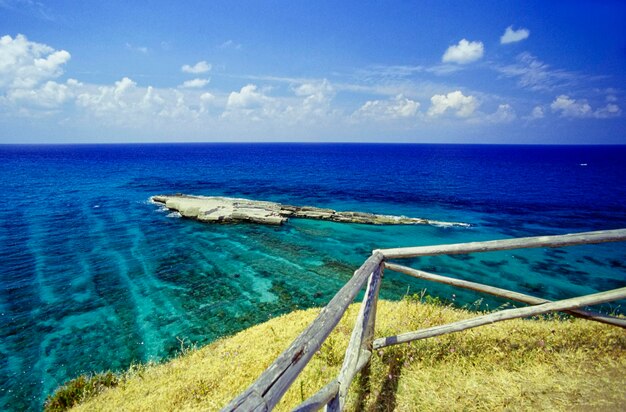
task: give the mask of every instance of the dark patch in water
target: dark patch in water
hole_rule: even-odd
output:
[[[568,253],[567,252],[561,249],[547,249],[543,252],[549,257],[554,258],[559,258],[563,255],[565,255]]]
[[[355,269],[355,267],[351,265],[341,261],[325,258],[327,259],[323,259],[323,266],[315,271],[322,269],[326,273],[333,273],[335,278],[343,278],[349,276]]]
[[[539,297],[541,296],[540,293],[545,290],[545,286],[539,283],[522,282],[521,281],[520,286],[523,291],[525,291],[529,292],[529,294]]]
[[[589,282],[589,273],[575,269],[572,265],[551,259],[541,261],[531,264],[531,270],[542,274],[551,277],[559,276],[565,278],[570,282],[580,285],[587,285]]]
[[[601,280],[601,285],[598,285],[602,288],[596,288],[599,290],[609,290],[621,288],[625,286],[626,286],[626,279],[621,279],[605,278]]]
[[[523,256],[519,255],[517,255],[513,254],[512,257],[513,258],[523,263],[524,264],[529,264],[529,259]]]
[[[583,255],[583,259],[596,265],[601,266],[606,266],[607,264],[591,256],[589,256],[585,255],[584,257]]]
[[[355,254],[365,256],[367,256],[371,254],[371,250],[369,250],[363,247],[356,247],[355,250]]]
[[[484,265],[485,266],[492,268],[498,268],[502,266],[507,264],[507,260],[505,258],[504,260],[496,261],[484,260],[480,260],[480,263]]]
[[[458,254],[456,255],[449,255],[448,257],[456,260],[463,261],[469,261],[475,259],[475,257],[469,254]]]

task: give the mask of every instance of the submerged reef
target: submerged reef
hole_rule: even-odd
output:
[[[424,224],[440,226],[454,226],[469,227],[468,223],[450,222],[445,222],[427,219],[349,211],[337,211],[330,209],[307,206],[298,206],[286,205],[274,202],[253,200],[238,198],[203,196],[196,196],[180,194],[173,195],[159,195],[151,197],[152,202],[163,204],[169,209],[180,213],[183,217],[195,219],[203,222],[224,223],[249,222],[273,225],[281,225],[290,218],[301,218],[323,220],[345,223],[355,223],[377,225],[407,225]]]

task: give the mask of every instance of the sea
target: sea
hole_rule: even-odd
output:
[[[626,228],[626,146],[571,146],[356,144],[131,144],[121,145],[0,145],[0,410],[40,410],[47,396],[68,380],[81,374],[124,370],[133,364],[165,361],[187,348],[202,345],[293,310],[324,306],[374,249],[451,243]],[[626,286],[626,243],[611,243],[555,249],[544,248],[411,259],[401,263],[431,272],[484,283],[550,299],[562,299]],[[280,227],[251,224],[205,224],[183,218],[149,201],[151,195],[174,193],[229,196],[313,206],[468,223],[470,227],[412,226],[378,226],[292,219]],[[512,305],[480,294],[447,287],[386,271],[380,295],[387,299],[429,295],[449,304],[477,310],[489,310]],[[623,301],[600,307],[606,313],[623,313]]]

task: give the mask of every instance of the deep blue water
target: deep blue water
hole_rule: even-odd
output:
[[[124,369],[134,362],[161,360],[176,354],[182,343],[201,345],[295,308],[324,305],[374,248],[422,245],[626,227],[626,146],[351,145],[347,144],[190,144],[170,145],[0,146],[0,384],[0,410],[39,409],[46,395],[68,379],[85,372]],[[412,266],[551,298],[564,298],[626,285],[626,244],[588,246],[414,259]],[[177,192],[204,195],[224,195],[283,202],[472,223],[472,228],[444,228],[428,226],[363,226],[293,219],[281,228],[252,225],[208,225],[181,219],[148,202],[149,195]],[[388,272],[383,283],[382,296],[396,299],[422,289],[462,305],[472,303],[484,296],[416,281]],[[483,307],[502,303],[493,299],[483,299]],[[605,310],[621,310],[614,305]]]

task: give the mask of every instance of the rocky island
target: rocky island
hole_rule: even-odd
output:
[[[281,225],[290,218],[301,218],[323,220],[345,223],[355,223],[377,225],[407,225],[424,224],[440,226],[454,226],[469,227],[468,223],[445,222],[426,219],[348,211],[339,211],[309,206],[295,206],[266,201],[261,201],[237,198],[176,194],[174,195],[159,195],[151,197],[152,202],[165,205],[167,209],[178,212],[181,216],[198,220],[203,222],[226,223],[246,222],[275,225]]]

